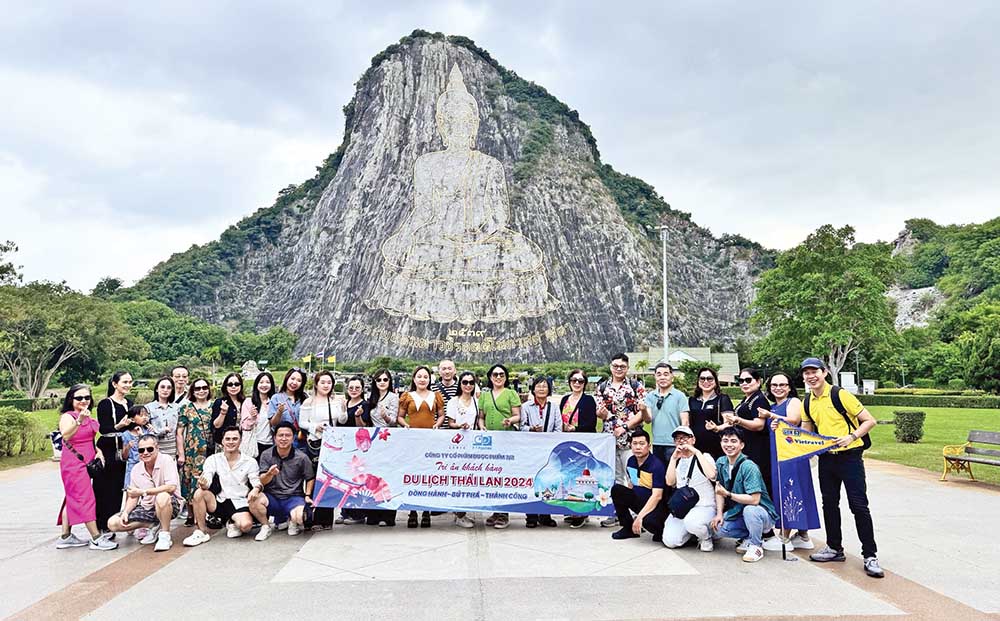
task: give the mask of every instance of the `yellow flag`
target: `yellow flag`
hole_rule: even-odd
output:
[[[303,357],[302,360],[303,363],[308,363],[312,361],[312,356],[311,354]]]
[[[836,447],[836,439],[814,433],[788,424],[783,421],[779,421],[775,434],[776,456],[779,463],[823,453]]]
[[[337,359],[336,355],[332,355],[327,357],[327,363],[337,364],[336,363]]]

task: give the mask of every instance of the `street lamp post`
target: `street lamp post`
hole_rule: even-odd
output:
[[[668,311],[667,269],[667,226],[660,226],[658,229],[660,233],[662,252],[662,276],[663,298],[663,361],[668,361],[669,357],[669,334]]]

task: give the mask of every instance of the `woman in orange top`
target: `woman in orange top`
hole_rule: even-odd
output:
[[[399,426],[410,428],[439,428],[445,420],[445,407],[443,399],[440,393],[429,389],[431,374],[430,369],[425,366],[420,366],[415,370],[411,380],[410,390],[400,395],[397,419]],[[423,511],[420,520],[420,528],[430,528],[430,512]],[[407,528],[417,528],[417,511],[411,511],[408,517]]]

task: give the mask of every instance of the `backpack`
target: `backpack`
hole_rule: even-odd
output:
[[[850,432],[854,432],[857,428],[851,421],[845,406],[844,406],[840,396],[841,387],[834,384],[831,388],[831,401],[837,412],[841,414]],[[810,411],[810,403],[812,392],[807,390],[803,403],[803,407],[805,414],[811,418]],[[872,445],[870,434],[866,434],[860,438],[862,442],[861,451],[869,449]]]

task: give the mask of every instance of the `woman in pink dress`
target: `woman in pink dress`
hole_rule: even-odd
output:
[[[91,416],[92,395],[89,386],[78,384],[69,389],[64,400],[59,426],[63,439],[63,450],[60,462],[60,470],[65,493],[64,501],[57,524],[62,526],[62,533],[55,546],[60,549],[85,546],[98,550],[114,550],[118,544],[101,535],[96,524],[96,502],[90,476],[86,466],[95,456],[103,462],[104,457],[101,451],[95,447],[95,437],[100,426]],[[89,541],[78,538],[71,530],[72,525],[84,523],[90,535]]]

